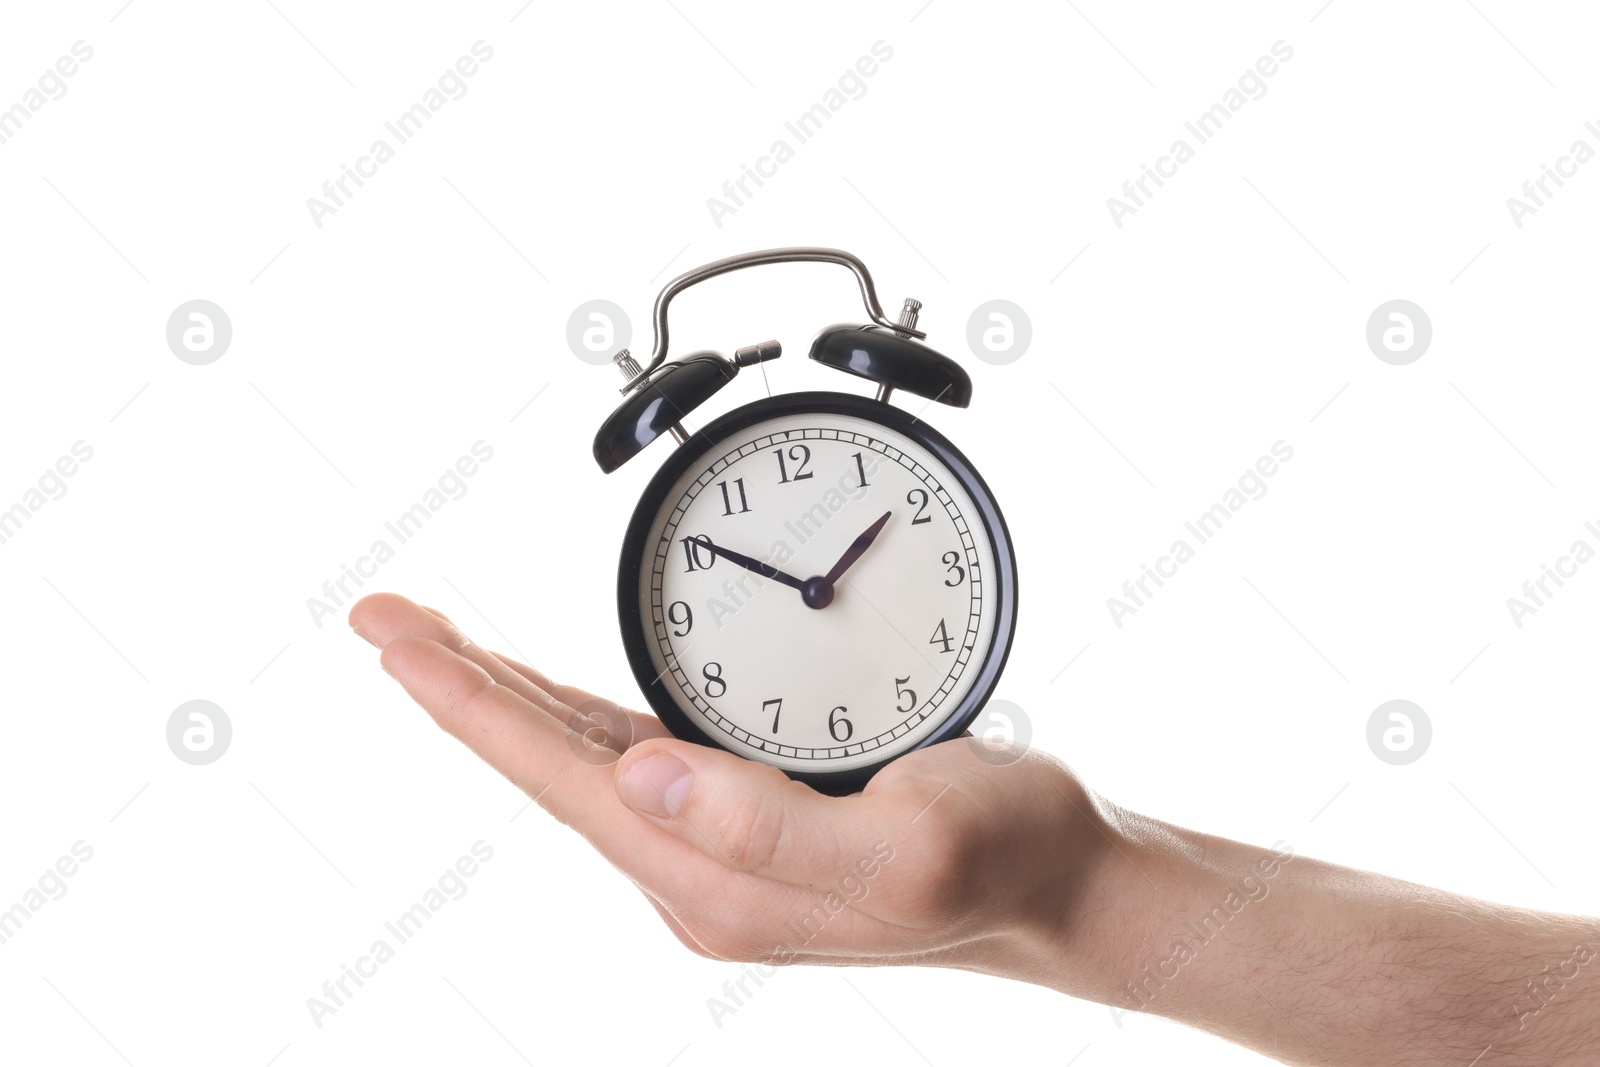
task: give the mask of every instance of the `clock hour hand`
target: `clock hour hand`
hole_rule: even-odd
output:
[[[701,536],[694,538],[695,543],[741,567],[795,589],[803,589],[804,582],[768,564],[715,544],[707,537]]]
[[[864,554],[881,532],[893,513],[887,511],[877,521],[855,539],[825,577],[824,581],[830,586],[838,582],[848,568]]]

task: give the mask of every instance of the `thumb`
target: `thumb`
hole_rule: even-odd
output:
[[[634,745],[615,767],[615,783],[619,799],[634,812],[732,869],[800,886],[831,884],[843,872],[879,855],[885,846],[873,832],[889,823],[878,810],[882,803],[865,796],[827,797],[788,777],[775,767],[743,759],[728,752],[671,739],[656,739]]]

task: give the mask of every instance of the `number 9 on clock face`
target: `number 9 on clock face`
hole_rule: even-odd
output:
[[[1016,565],[1003,519],[986,485],[963,455],[927,424],[884,402],[837,393],[800,393],[766,399],[733,411],[690,438],[648,484],[625,537],[619,578],[619,615],[630,664],[654,711],[675,735],[771,764],[827,793],[856,791],[884,764],[906,752],[961,735],[994,690],[1012,639],[1016,609]]]

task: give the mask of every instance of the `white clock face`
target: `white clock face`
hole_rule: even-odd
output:
[[[739,754],[800,773],[845,771],[879,763],[917,746],[962,706],[996,640],[999,588],[994,546],[976,503],[948,467],[918,441],[876,422],[839,413],[772,417],[715,444],[670,488],[644,542],[637,601],[652,664],[676,705],[703,732]]]

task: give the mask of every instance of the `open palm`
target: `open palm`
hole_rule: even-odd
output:
[[[472,643],[443,615],[392,594],[375,594],[354,605],[349,619],[356,632],[380,649],[382,665],[439,724],[592,845],[637,885],[681,942],[702,956],[751,962],[848,964],[937,963],[985,971],[1016,942],[1036,939],[1038,923],[1059,923],[1103,848],[1088,795],[1058,763],[1030,752],[1011,763],[980,758],[982,742],[966,738],[912,753],[887,766],[856,797],[826,797],[769,766],[673,738],[656,718],[626,709]],[[1040,886],[1050,886],[1048,907],[1038,900]]]

